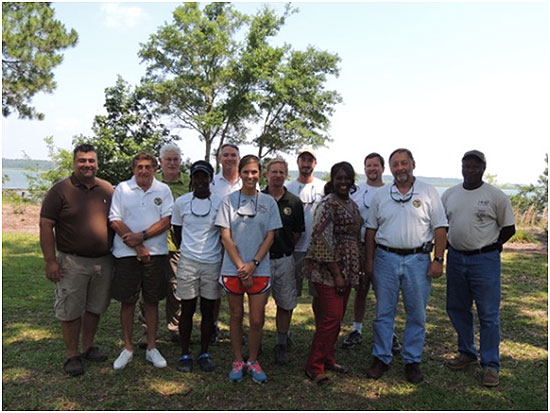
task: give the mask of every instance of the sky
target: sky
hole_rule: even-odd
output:
[[[498,183],[534,184],[545,167],[544,154],[548,153],[550,133],[550,84],[549,11],[547,2],[422,2],[355,2],[351,3],[310,2],[292,4],[300,10],[288,19],[275,40],[275,44],[289,43],[295,50],[303,50],[310,45],[340,55],[340,76],[329,78],[326,87],[341,94],[343,102],[336,106],[329,133],[333,141],[317,151],[317,170],[328,171],[334,163],[347,159],[362,174],[364,156],[374,151],[387,158],[394,149],[404,147],[411,150],[415,158],[417,176],[461,178],[461,156],[470,149],[483,150],[487,159],[487,173],[495,175]],[[57,87],[53,93],[36,95],[32,104],[46,116],[44,121],[19,120],[16,115],[2,119],[2,158],[21,158],[24,152],[33,159],[48,159],[44,138],[52,135],[58,148],[71,149],[73,135],[90,135],[94,115],[104,114],[105,88],[114,86],[118,74],[132,85],[138,84],[146,69],[137,55],[140,46],[161,26],[172,21],[172,13],[179,3],[124,2],[120,3],[53,3],[55,17],[79,33],[79,41],[76,47],[64,50],[64,62],[54,70]],[[204,145],[193,131],[181,129],[173,131],[182,138],[178,142],[184,157],[194,161],[203,157]],[[234,3],[239,12],[255,13],[264,3]],[[296,169],[295,154],[286,154],[290,169]],[[240,155],[257,152],[252,146],[243,146]],[[270,3],[270,7],[282,11],[284,3]]]

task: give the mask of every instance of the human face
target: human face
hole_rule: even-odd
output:
[[[353,184],[353,179],[347,174],[343,168],[340,168],[336,173],[333,179],[333,183],[334,191],[337,196],[341,198],[348,199],[350,191]]]
[[[175,151],[169,151],[164,153],[164,155],[160,158],[160,162],[162,170],[163,175],[174,176],[178,175],[180,171],[181,159],[180,155]]]
[[[88,152],[77,152],[74,158],[73,165],[73,170],[76,177],[81,181],[86,181],[93,180],[95,177],[98,169],[97,160],[97,154],[93,150]]]
[[[227,146],[223,148],[221,153],[219,157],[219,161],[222,166],[222,170],[225,171],[232,170],[238,168],[239,160],[240,162],[240,157],[238,151],[234,148],[230,146]]]
[[[462,161],[462,173],[464,180],[464,184],[467,186],[475,186],[481,184],[484,172],[485,172],[485,165],[482,161],[475,157],[468,157]]]
[[[382,184],[382,176],[384,169],[379,158],[378,157],[374,157],[366,160],[364,167],[365,174],[367,177],[367,183],[372,185],[377,184]]]
[[[275,188],[281,188],[284,184],[287,177],[287,173],[285,167],[283,163],[278,162],[270,165],[266,173],[266,178],[267,176],[269,186]]]
[[[396,184],[405,186],[406,185],[412,185],[414,181],[413,171],[415,167],[415,162],[410,158],[406,152],[396,152],[390,160],[390,169],[396,183]]]
[[[192,176],[192,183],[194,190],[195,195],[199,197],[203,197],[208,196],[209,192],[210,179],[209,175],[205,172],[201,170],[195,172]]]
[[[136,165],[134,166],[133,171],[137,183],[141,188],[145,190],[149,188],[152,184],[153,178],[155,172],[155,168],[153,167],[153,163],[151,160],[143,159],[137,161]]]
[[[259,179],[260,171],[259,166],[257,162],[252,161],[243,167],[240,172],[240,177],[242,181],[243,188],[250,192],[256,190],[256,186]]]
[[[316,165],[316,161],[314,157],[306,152],[298,157],[297,162],[298,167],[300,175],[304,177],[310,177],[312,174]]]

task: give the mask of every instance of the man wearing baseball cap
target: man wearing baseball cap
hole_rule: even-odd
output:
[[[484,371],[482,381],[483,386],[492,387],[499,385],[499,347],[500,337],[499,314],[501,291],[501,267],[500,256],[502,245],[512,237],[515,232],[514,218],[511,202],[504,192],[482,180],[486,167],[486,159],[484,154],[476,149],[465,153],[462,159],[462,173],[464,182],[449,189],[441,197],[449,221],[447,268],[447,312],[458,335],[458,355],[446,364],[452,370],[464,370],[468,365],[477,365],[478,353],[475,342],[472,305],[475,300],[480,326],[480,360]]]

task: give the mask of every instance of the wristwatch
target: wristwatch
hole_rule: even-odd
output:
[[[256,260],[257,259],[252,259],[252,261],[257,268],[260,264],[260,261]]]
[[[148,239],[148,235],[145,229],[143,232],[142,230],[143,239],[144,241]]]
[[[445,263],[444,262],[444,257],[434,257],[433,261],[438,262],[441,264]]]

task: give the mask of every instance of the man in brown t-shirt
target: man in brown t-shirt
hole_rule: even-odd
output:
[[[88,144],[80,144],[73,151],[73,175],[55,184],[48,192],[43,202],[40,214],[40,243],[45,262],[46,277],[56,284],[54,309],[56,318],[60,319],[63,337],[66,347],[66,358],[63,368],[68,375],[76,376],[83,373],[82,358],[93,361],[105,361],[108,357],[101,353],[93,344],[100,316],[107,309],[110,299],[110,285],[112,266],[111,250],[113,234],[108,224],[108,217],[113,191],[111,183],[95,177],[98,168],[97,155],[93,146]],[[82,333],[82,353],[79,352],[79,341],[81,329]]]

